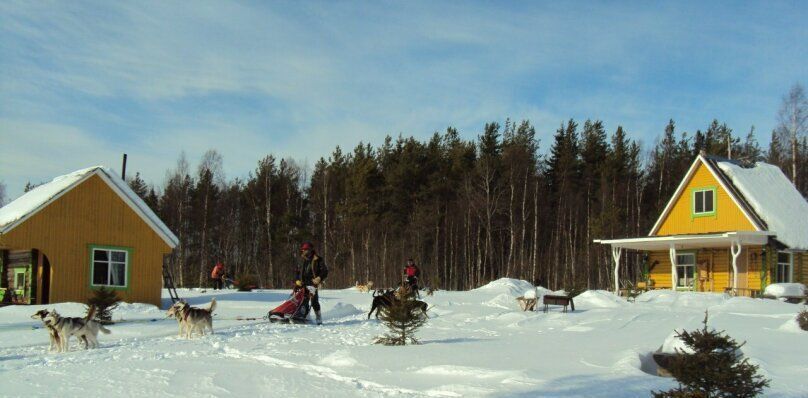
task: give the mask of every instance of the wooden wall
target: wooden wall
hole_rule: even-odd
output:
[[[738,207],[704,164],[700,164],[680,196],[676,201],[655,235],[661,236],[666,235],[707,233],[733,231],[755,231],[754,227]],[[715,216],[697,217],[692,217],[691,211],[692,201],[691,188],[716,187],[716,212]]]
[[[732,283],[732,257],[728,248],[707,248],[695,250],[683,250],[679,252],[696,252],[696,291],[723,292],[725,288],[730,287]],[[738,259],[739,271],[738,288],[761,290],[762,246],[744,246]],[[648,264],[659,263],[650,272],[649,278],[655,280],[655,288],[671,288],[671,264],[668,251],[649,251]],[[767,282],[771,283],[771,276],[767,270]]]
[[[0,238],[0,246],[9,249],[37,249],[49,259],[51,268],[50,302],[85,302],[92,294],[90,287],[90,260],[89,245],[104,245],[132,248],[131,255],[128,288],[119,291],[119,295],[127,302],[140,302],[161,305],[163,255],[170,253],[171,249],[100,177],[94,175]]]

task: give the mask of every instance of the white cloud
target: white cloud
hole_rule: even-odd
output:
[[[562,4],[386,3],[243,3],[197,2],[191,5],[166,2],[100,3],[1,2],[0,11],[0,114],[2,139],[18,149],[35,142],[43,155],[18,156],[13,169],[0,162],[12,194],[18,181],[56,175],[96,159],[118,166],[121,152],[130,152],[132,167],[157,185],[183,149],[192,163],[211,147],[221,151],[228,176],[244,176],[267,153],[314,161],[340,145],[348,151],[361,140],[381,144],[384,135],[409,134],[424,138],[453,124],[469,138],[476,136],[485,121],[528,118],[536,124],[545,146],[558,124],[568,118],[602,118],[611,131],[619,124],[647,138],[659,134],[670,116],[689,132],[706,125],[712,117],[725,118],[741,131],[754,121],[763,133],[774,116],[776,100],[787,87],[771,87],[805,73],[782,51],[790,46],[796,54],[805,54],[806,31],[786,26],[785,37],[776,35],[774,12],[801,20],[775,7],[765,13],[737,13],[717,21],[713,11],[677,5]],[[749,22],[762,17],[774,20],[767,30]],[[776,93],[772,102],[754,102],[767,89]],[[767,40],[752,49],[745,47],[748,36]],[[765,67],[782,66],[782,76],[769,72]],[[18,135],[23,128],[35,135]]]

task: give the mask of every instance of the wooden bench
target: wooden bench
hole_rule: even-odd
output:
[[[572,311],[575,311],[574,303],[572,298],[568,296],[556,295],[543,295],[544,313],[548,312],[549,305],[559,305],[563,306],[563,312],[567,312],[567,306],[570,306]]]

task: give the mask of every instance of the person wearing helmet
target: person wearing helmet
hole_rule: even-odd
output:
[[[407,259],[407,264],[404,270],[404,276],[408,284],[413,292],[418,292],[418,280],[420,276],[420,270],[412,258]]]
[[[304,287],[309,290],[309,303],[314,310],[317,324],[322,324],[318,290],[319,286],[328,274],[328,269],[322,258],[317,255],[311,242],[304,242],[300,248],[300,253],[302,260],[297,270],[295,283],[297,287]]]

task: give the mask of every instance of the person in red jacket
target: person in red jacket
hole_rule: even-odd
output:
[[[213,269],[211,273],[211,278],[213,281],[213,286],[214,290],[219,290],[223,288],[223,278],[225,274],[224,267],[221,262],[217,262]]]
[[[407,264],[404,270],[404,275],[408,284],[411,288],[413,292],[418,292],[418,280],[420,276],[420,270],[417,266],[412,258],[407,259]]]

